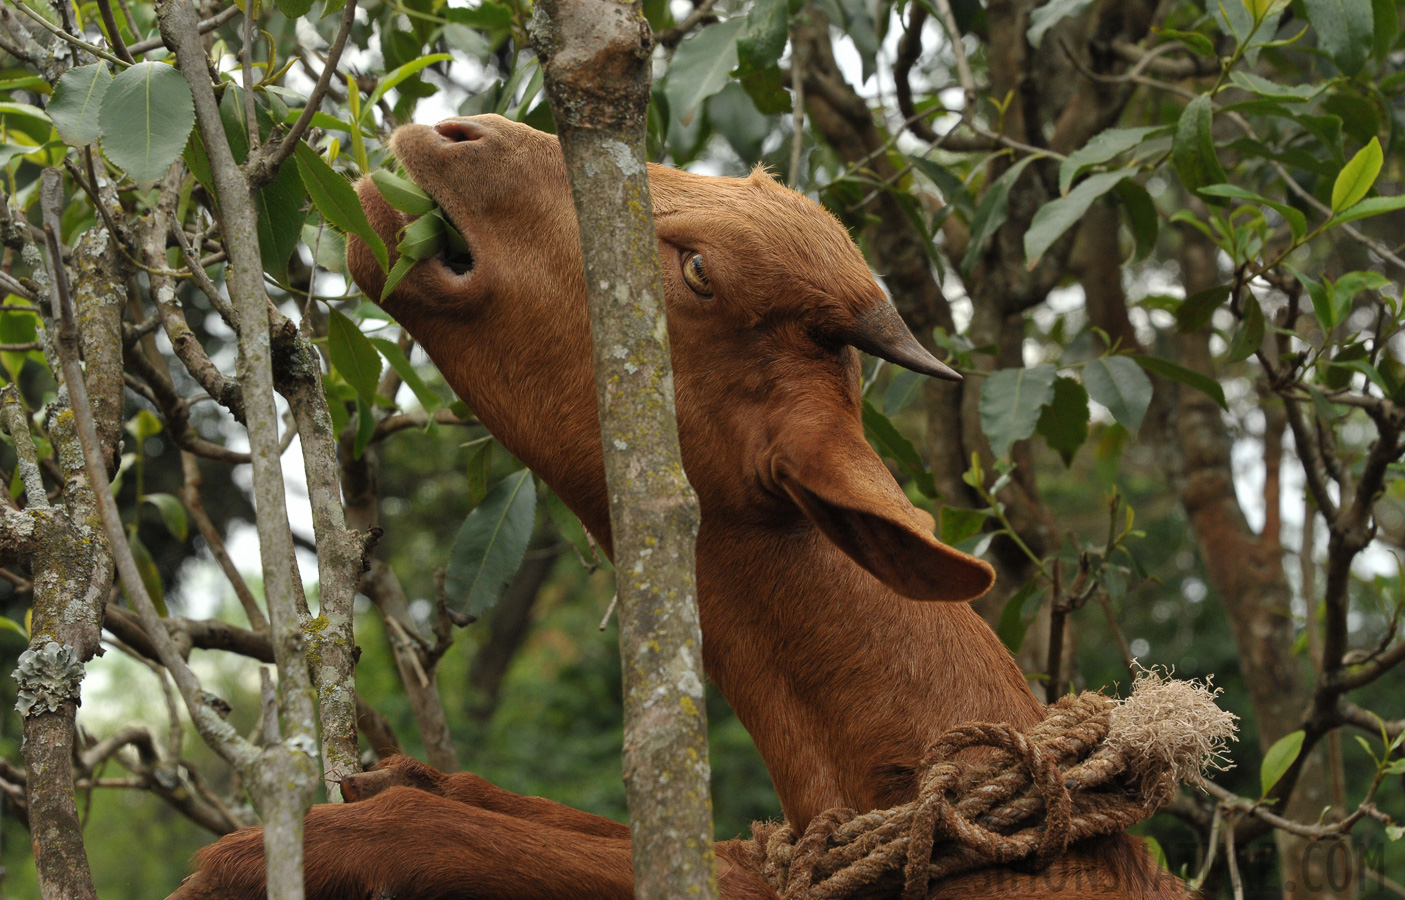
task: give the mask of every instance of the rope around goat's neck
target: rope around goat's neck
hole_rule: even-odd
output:
[[[1233,717],[1214,706],[1214,693],[1201,686],[1167,680],[1153,673],[1141,677],[1127,706],[1095,692],[1065,697],[1049,708],[1045,719],[1024,733],[1006,725],[982,723],[959,726],[948,731],[928,752],[918,798],[899,807],[863,814],[837,808],[817,815],[800,836],[786,824],[753,826],[755,862],[784,900],[852,900],[878,896],[923,900],[931,882],[986,865],[1014,865],[1033,872],[1047,868],[1075,841],[1119,831],[1153,814],[1171,800],[1181,776],[1214,760],[1220,744],[1233,735]],[[1114,714],[1131,707],[1139,744],[1114,731]],[[1137,703],[1138,695],[1156,699],[1153,712],[1164,719],[1160,732],[1146,724],[1149,715]],[[976,747],[992,750],[983,764],[957,760],[956,755]],[[1185,699],[1166,710],[1162,695],[1170,689]],[[1188,741],[1187,732],[1196,729],[1205,732]]]

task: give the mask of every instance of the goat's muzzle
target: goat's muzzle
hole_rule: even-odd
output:
[[[963,377],[950,367],[938,360],[920,344],[908,329],[894,306],[885,302],[857,318],[852,325],[836,336],[861,351],[916,372],[951,381],[962,381]]]

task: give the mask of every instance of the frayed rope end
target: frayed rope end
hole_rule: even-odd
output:
[[[1231,767],[1226,748],[1228,741],[1236,740],[1237,716],[1218,707],[1215,699],[1223,692],[1207,679],[1204,683],[1170,678],[1168,671],[1141,668],[1135,678],[1131,695],[1118,703],[1111,713],[1110,730],[1104,742],[1108,748],[1122,754],[1128,761],[1143,760],[1151,765],[1135,767],[1147,771],[1161,770],[1170,773],[1176,782],[1198,777],[1210,770],[1222,771]]]

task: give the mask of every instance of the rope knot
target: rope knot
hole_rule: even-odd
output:
[[[1025,731],[999,723],[967,723],[948,730],[927,750],[917,798],[898,807],[860,814],[848,809],[831,809],[815,817],[801,836],[785,823],[753,825],[754,857],[765,860],[757,867],[785,900],[844,900],[898,896],[905,900],[925,900],[931,883],[981,866],[999,865],[1037,872],[1049,867],[1075,841],[1119,831],[1153,814],[1169,802],[1179,781],[1207,767],[1223,767],[1223,744],[1234,736],[1234,716],[1215,706],[1219,690],[1145,670],[1136,678],[1131,697],[1120,702],[1094,692],[1064,697],[1047,709],[1045,718]]]

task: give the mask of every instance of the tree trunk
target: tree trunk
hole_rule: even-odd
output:
[[[644,154],[645,121],[650,95],[651,34],[638,0],[549,0],[538,5],[533,33],[573,190],[584,258],[606,474],[611,502],[611,539],[616,570],[625,710],[624,771],[631,822],[636,896],[640,898],[717,897],[718,888],[712,834],[709,769],[694,555],[699,516],[696,497],[685,478],[678,443],[663,290]]]

